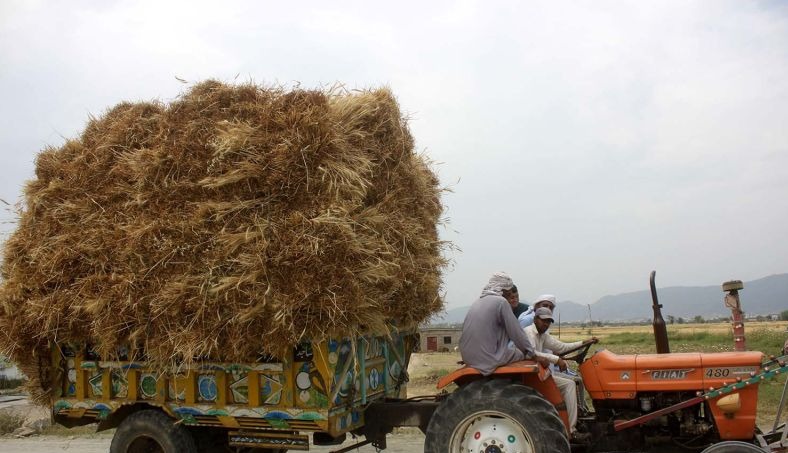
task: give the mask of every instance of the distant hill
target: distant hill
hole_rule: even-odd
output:
[[[658,288],[659,303],[663,305],[662,312],[665,319],[669,315],[690,320],[698,315],[707,318],[730,316],[730,310],[725,307],[723,302],[724,294],[720,285],[699,287],[674,287]],[[741,303],[746,314],[761,315],[775,314],[788,309],[788,274],[779,274],[744,283],[744,288],[740,293]],[[594,321],[630,321],[650,319],[653,313],[651,307],[651,295],[649,290],[604,296],[591,305],[591,316]],[[588,319],[588,309],[586,305],[568,301],[559,301],[556,311],[560,316],[562,322],[581,322]],[[444,316],[435,319],[431,324],[448,323],[462,323],[469,306],[447,310]]]

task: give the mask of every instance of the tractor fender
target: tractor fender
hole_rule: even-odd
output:
[[[453,383],[460,387],[464,386],[479,380],[504,379],[528,386],[539,392],[546,400],[553,404],[565,426],[568,433],[569,429],[569,418],[565,403],[553,379],[550,370],[531,360],[525,360],[507,364],[496,369],[492,374],[485,376],[477,369],[467,366],[458,369],[440,379],[437,385],[439,390]]]
[[[549,378],[549,371],[533,361],[526,360],[511,363],[497,368],[490,376],[499,378],[504,377],[510,377],[515,378],[520,375],[528,374],[532,375],[536,374],[541,382]],[[465,384],[486,377],[478,370],[466,365],[443,377],[438,381],[437,386],[439,390],[453,383],[461,386]]]

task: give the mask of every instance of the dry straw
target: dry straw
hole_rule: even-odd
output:
[[[302,340],[376,332],[417,325],[442,309],[440,272],[445,263],[436,229],[442,210],[439,182],[424,157],[413,152],[413,140],[394,97],[387,89],[349,93],[264,88],[253,85],[229,86],[212,80],[197,85],[172,103],[122,103],[88,124],[80,139],[41,152],[36,161],[36,178],[27,184],[25,205],[16,230],[5,244],[0,293],[0,350],[10,355],[30,378],[39,397],[45,392],[47,349],[51,341],[91,341],[103,358],[113,358],[118,346],[129,343],[161,367],[184,364],[196,358],[229,361],[253,360],[263,354],[279,355]]]

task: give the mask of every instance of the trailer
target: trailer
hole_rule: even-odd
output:
[[[408,362],[418,337],[412,332],[398,332],[390,336],[371,336],[302,343],[285,358],[262,356],[257,362],[239,363],[196,361],[190,366],[167,370],[150,367],[144,360],[144,351],[118,351],[119,360],[105,361],[86,343],[59,343],[52,347],[52,410],[54,421],[67,427],[98,423],[98,431],[118,427],[111,448],[111,452],[161,451],[165,452],[226,451],[242,448],[256,448],[268,453],[309,449],[309,444],[330,445],[342,443],[349,432],[367,436],[362,444],[370,443],[385,449],[385,436],[393,427],[380,425],[394,413],[390,410],[404,404],[399,398],[405,392]],[[379,415],[383,406],[387,415]],[[412,407],[426,405],[414,402]]]

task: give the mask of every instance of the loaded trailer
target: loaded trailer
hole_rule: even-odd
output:
[[[331,445],[342,443],[349,432],[367,437],[359,443],[385,448],[385,435],[393,429],[392,423],[401,426],[427,426],[417,415],[427,420],[436,403],[407,402],[399,398],[405,394],[408,362],[417,339],[411,331],[389,335],[301,343],[286,358],[262,357],[254,363],[233,363],[217,361],[197,361],[180,369],[162,370],[148,366],[144,359],[144,351],[119,351],[117,361],[105,361],[93,351],[90,344],[59,343],[52,347],[52,409],[55,422],[68,427],[96,423],[99,430],[118,427],[110,449],[114,452],[171,451],[234,451],[239,448],[254,448],[269,452],[309,449],[310,444]],[[410,413],[403,419],[397,414]]]

